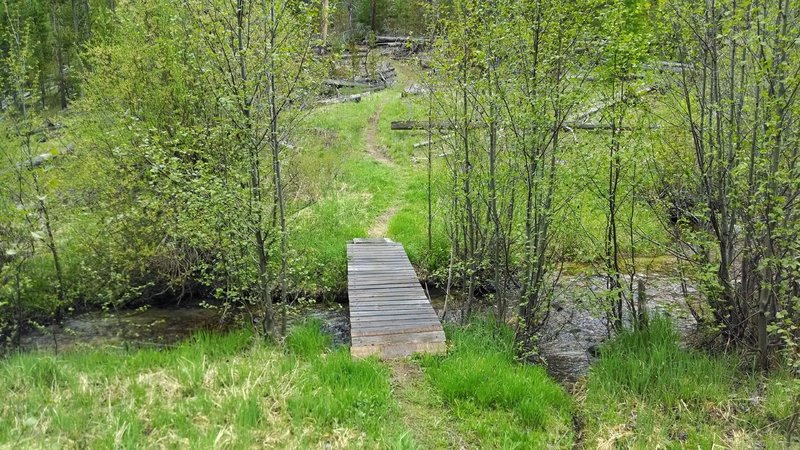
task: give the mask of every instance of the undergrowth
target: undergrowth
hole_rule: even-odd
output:
[[[681,346],[679,337],[671,322],[664,317],[655,317],[646,329],[622,333],[601,348],[599,360],[594,364],[580,394],[583,398],[582,413],[586,421],[586,442],[591,447],[659,448],[668,447],[703,448],[785,448],[789,446],[780,431],[779,423],[768,411],[780,409],[781,397],[774,393],[784,377],[778,373],[765,380],[748,369],[738,355],[710,355]]]

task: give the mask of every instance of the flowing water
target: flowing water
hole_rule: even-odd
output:
[[[550,318],[541,333],[539,345],[539,355],[553,377],[563,382],[570,383],[587,374],[591,363],[597,358],[599,348],[609,336],[607,321],[600,305],[605,301],[602,296],[605,291],[605,278],[597,276],[577,275],[563,275],[555,289]],[[666,272],[656,272],[641,277],[646,286],[646,308],[649,315],[659,314],[671,317],[682,337],[689,339],[696,330],[696,323],[688,311],[680,282]],[[459,323],[464,312],[463,302],[456,297],[450,299],[445,320],[454,323]],[[444,294],[440,292],[432,292],[431,299],[434,308],[441,318],[445,309]],[[493,308],[479,305],[476,309],[494,313]],[[510,308],[505,317],[513,317],[515,312]],[[688,289],[689,295],[697,293],[692,289]]]
[[[24,351],[38,350],[53,351],[57,341],[59,351],[78,347],[117,346],[169,346],[201,330],[222,331],[246,325],[246,320],[227,313],[220,308],[195,305],[177,306],[153,306],[145,309],[108,312],[97,311],[75,315],[66,320],[62,329],[51,327],[27,332],[22,338],[21,346]],[[565,382],[571,382],[587,373],[600,345],[608,338],[607,321],[599,308],[604,290],[604,278],[595,276],[570,275],[562,277],[556,289],[550,319],[543,330],[539,347],[541,357],[554,377]],[[680,283],[667,274],[657,273],[646,276],[648,313],[656,312],[670,316],[684,337],[688,337],[695,329],[695,325],[685,305]],[[289,320],[289,325],[305,318],[313,318],[320,321],[325,331],[333,335],[334,345],[348,345],[350,341],[350,326],[347,305],[333,304],[310,304],[296,309]],[[445,321],[459,323],[463,312],[463,302],[451,298]],[[445,309],[444,292],[431,290],[432,305],[441,318]],[[491,307],[478,305],[475,310],[491,311]],[[513,317],[513,311],[509,311],[507,317]]]
[[[198,305],[184,305],[182,306],[153,306],[137,310],[97,311],[79,314],[66,319],[61,328],[52,326],[28,331],[21,338],[22,351],[53,351],[57,344],[59,351],[83,347],[118,346],[170,346],[202,330],[222,332],[246,325],[246,320],[229,313],[218,307],[205,307]],[[335,304],[331,305],[316,305],[302,306],[294,311],[289,320],[289,325],[304,318],[315,318],[321,321],[324,329],[332,335],[336,345],[349,344],[349,323],[347,309]]]

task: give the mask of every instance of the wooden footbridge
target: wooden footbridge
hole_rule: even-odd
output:
[[[446,351],[444,331],[438,317],[431,305],[401,244],[382,239],[355,239],[347,245],[348,267],[348,289],[352,344],[350,349],[353,356],[377,355],[383,358],[400,357],[422,352],[439,353]]]

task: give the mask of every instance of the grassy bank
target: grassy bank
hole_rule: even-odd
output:
[[[118,350],[79,351],[55,357],[44,355],[20,355],[4,361],[0,367],[0,391],[5,393],[0,412],[0,445],[29,447],[89,447],[93,448],[159,446],[243,448],[269,446],[316,446],[326,443],[342,448],[356,444],[373,445],[379,442],[390,447],[403,442],[403,435],[394,425],[392,412],[395,407],[388,384],[386,367],[373,360],[352,361],[346,349],[330,351],[328,337],[322,335],[316,323],[293,330],[283,347],[254,342],[249,332],[237,332],[222,336],[201,334],[171,350],[140,350],[129,352]]]
[[[405,387],[392,384],[394,368],[373,359],[352,360],[347,348],[332,349],[330,336],[321,333],[318,322],[296,327],[280,346],[255,341],[247,331],[221,335],[200,334],[170,350],[126,350],[112,349],[83,350],[59,355],[31,354],[14,356],[0,363],[0,391],[7,393],[0,409],[0,446],[105,448],[113,446],[267,447],[331,447],[429,448],[433,443],[428,425],[438,417],[449,417],[440,427],[472,446],[504,448],[513,443],[557,443],[566,430],[571,402],[565,392],[539,368],[518,366],[511,357],[510,335],[480,323],[463,330],[450,330],[453,350],[448,357],[430,357],[420,361],[425,373],[404,405],[426,403],[427,416],[419,416],[399,406],[397,399]],[[463,373],[464,364],[477,364],[476,370]]]
[[[789,393],[796,381],[781,373],[765,378],[752,372],[745,361],[735,355],[709,355],[681,347],[678,335],[666,319],[656,318],[647,330],[622,334],[602,348],[599,361],[593,366],[587,379],[579,386],[582,414],[585,421],[585,441],[590,447],[607,448],[659,448],[674,447],[697,448],[787,448],[792,446],[786,435],[792,400]]]
[[[713,357],[680,347],[669,323],[657,320],[649,331],[625,334],[603,347],[601,357],[571,396],[539,366],[520,365],[514,358],[513,332],[486,320],[447,329],[450,350],[447,356],[430,356],[386,363],[374,359],[352,360],[346,347],[334,348],[316,321],[295,327],[281,345],[256,341],[246,330],[223,335],[200,334],[169,350],[111,348],[77,351],[58,355],[22,354],[0,361],[0,447],[67,448],[149,447],[282,448],[571,448],[578,443],[585,448],[785,448],[797,445],[786,441],[785,419],[791,414],[791,379],[782,375],[765,380],[741,370],[741,360],[731,356]]]

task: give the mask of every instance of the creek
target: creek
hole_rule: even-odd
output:
[[[201,330],[223,332],[246,324],[245,320],[226,313],[220,308],[195,305],[153,306],[136,310],[98,311],[79,314],[65,320],[63,328],[57,330],[56,338],[59,351],[83,347],[115,346],[120,347],[170,346]],[[603,277],[578,275],[563,275],[555,290],[550,319],[542,331],[539,346],[540,356],[553,377],[569,384],[587,373],[601,345],[609,336],[605,316],[597,306],[602,300],[604,281]],[[686,307],[680,283],[668,274],[656,273],[646,276],[648,314],[659,313],[671,317],[682,336],[688,340],[697,328]],[[349,345],[350,337],[349,313],[346,304],[309,304],[297,308],[289,319],[289,325],[305,318],[315,318],[321,322],[325,331],[331,334],[335,345]],[[27,331],[20,340],[23,351],[53,351],[55,344],[53,334],[56,330],[53,326]],[[458,323],[463,312],[463,305],[456,296],[447,307],[446,321]],[[445,305],[445,297],[442,291],[431,291],[432,305],[441,318]],[[483,305],[476,309],[492,313],[492,307]],[[507,317],[513,317],[513,311],[508,311]]]

